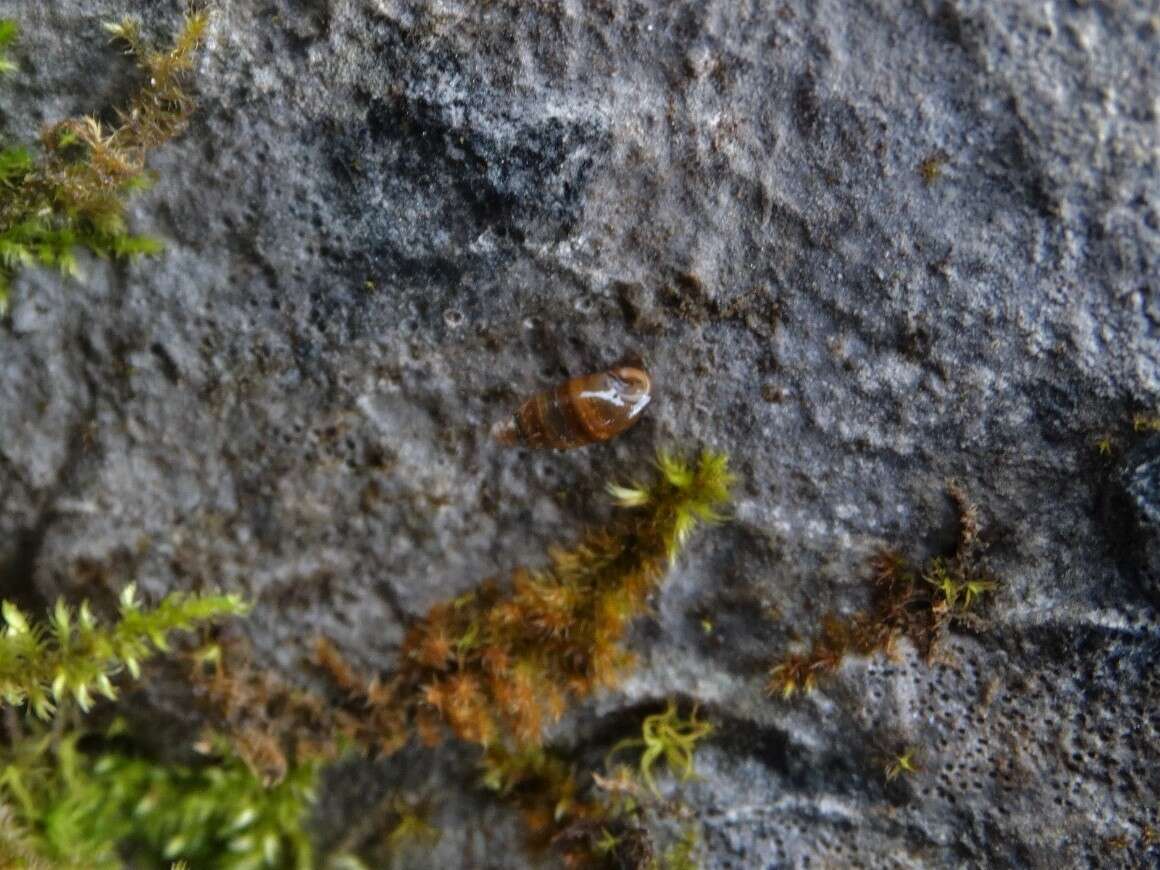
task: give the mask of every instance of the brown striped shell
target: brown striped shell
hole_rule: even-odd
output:
[[[510,419],[493,427],[493,435],[503,444],[542,448],[570,449],[608,440],[626,430],[636,422],[651,399],[651,379],[645,370],[636,367],[618,366],[603,372],[579,376],[564,382],[525,401]]]

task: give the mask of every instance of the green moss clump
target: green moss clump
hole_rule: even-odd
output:
[[[138,604],[132,584],[122,592],[118,620],[100,626],[85,602],[75,610],[60,600],[45,621],[33,623],[14,604],[3,602],[4,631],[0,634],[0,694],[8,704],[26,704],[39,719],[47,719],[65,705],[50,727],[30,718],[30,730],[10,711],[4,721],[9,735],[0,748],[0,866],[68,868],[119,868],[123,866],[158,866],[181,859],[199,867],[244,868],[309,868],[313,866],[304,820],[311,803],[318,762],[295,759],[272,784],[255,773],[241,757],[227,750],[199,765],[174,765],[120,750],[125,734],[91,735],[77,725],[78,714],[89,710],[94,694],[115,698],[112,678],[123,669],[138,677],[141,663],[167,646],[171,632],[191,629],[221,617],[244,613],[249,608],[237,595],[172,593],[150,608]]]
[[[8,56],[7,51],[16,40],[18,33],[18,27],[15,21],[0,18],[0,74],[10,73],[16,69],[16,65]]]
[[[45,734],[25,738],[0,753],[0,798],[7,825],[0,825],[0,854],[17,854],[34,866],[99,870],[130,865],[156,866],[183,859],[193,866],[238,870],[312,867],[312,852],[303,824],[313,798],[317,767],[311,764],[297,766],[277,785],[266,789],[238,759],[228,757],[203,766],[172,765],[116,752],[87,753],[80,748],[81,735],[76,731],[61,739]]]
[[[45,623],[30,623],[23,612],[6,600],[1,607],[6,626],[0,636],[0,697],[9,704],[26,704],[42,720],[50,717],[61,699],[70,695],[84,711],[90,707],[94,693],[113,699],[117,695],[110,679],[125,668],[135,677],[139,675],[140,664],[158,650],[167,650],[167,637],[172,631],[187,630],[217,618],[245,613],[249,609],[239,596],[230,594],[190,595],[172,592],[152,608],[143,608],[137,601],[132,583],[121,593],[119,621],[109,627],[100,626],[85,602],[76,612],[59,600]]]
[[[158,240],[129,233],[124,219],[126,197],[150,184],[145,162],[149,153],[184,130],[194,104],[184,87],[208,23],[208,13],[201,11],[188,16],[170,51],[156,51],[145,47],[135,23],[128,21],[107,28],[135,57],[146,81],[111,128],[91,116],[65,120],[46,129],[41,136],[39,158],[23,147],[0,147],[0,313],[6,310],[12,278],[20,267],[35,264],[56,268],[66,274],[77,275],[76,249],[84,248],[100,256],[130,257],[159,251]],[[16,38],[14,22],[0,22],[0,70],[11,67],[2,50]]]

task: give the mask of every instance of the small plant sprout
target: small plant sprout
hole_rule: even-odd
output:
[[[671,839],[671,823],[678,819],[688,822],[692,814],[675,797],[664,801],[657,792],[652,768],[662,762],[683,779],[693,775],[693,756],[697,742],[708,734],[711,726],[697,718],[695,708],[687,720],[679,715],[676,703],[670,702],[664,711],[647,716],[641,723],[641,736],[621,741],[607,755],[604,772],[592,771],[581,778],[575,765],[543,747],[509,750],[499,745],[486,749],[483,762],[483,784],[522,811],[532,847],[554,847],[567,867],[625,867],[672,870],[697,866],[691,859],[698,845],[697,830],[691,823],[683,826],[680,842],[662,852],[653,838],[659,834],[663,842]],[[629,748],[643,749],[635,770],[624,763],[611,766],[612,755]]]
[[[1138,433],[1147,432],[1160,432],[1160,414],[1147,414],[1139,413],[1134,415],[1132,421],[1133,431]]]
[[[963,610],[968,610],[972,607],[974,603],[983,593],[992,591],[998,587],[997,581],[981,578],[974,578],[963,581],[961,590],[962,594]]]
[[[924,184],[929,187],[936,183],[942,177],[944,168],[950,158],[946,153],[940,150],[930,155],[921,161],[918,168]]]
[[[428,802],[422,801],[412,803],[396,797],[392,802],[392,809],[396,819],[386,840],[388,854],[397,855],[409,850],[433,846],[441,837],[441,831],[430,822],[432,807]]]
[[[983,577],[967,575],[961,568],[952,570],[944,559],[936,558],[930,561],[927,571],[923,576],[924,581],[934,587],[935,599],[933,606],[951,614],[968,612],[983,593],[994,590],[998,585],[996,581]]]
[[[789,656],[771,669],[769,682],[766,687],[767,694],[780,696],[784,700],[788,700],[800,691],[806,693],[810,692],[816,687],[815,668],[808,656],[798,654]]]
[[[920,769],[916,761],[916,748],[908,747],[889,761],[885,768],[885,777],[887,782],[891,782],[901,776],[917,773]]]
[[[697,464],[691,464],[669,451],[659,451],[656,464],[661,476],[655,484],[610,485],[606,488],[621,508],[640,508],[652,505],[659,509],[658,521],[663,519],[669,557],[674,558],[698,524],[720,522],[719,506],[727,503],[734,477],[728,468],[728,457],[722,453],[703,451]]]
[[[609,856],[615,853],[621,845],[622,838],[615,835],[606,828],[602,828],[600,837],[594,845],[594,850],[598,855],[605,856]]]
[[[643,748],[639,763],[641,777],[654,795],[659,795],[653,772],[654,765],[662,759],[668,768],[685,780],[694,775],[694,754],[697,743],[712,732],[713,727],[709,722],[697,720],[697,707],[693,708],[688,719],[681,718],[676,702],[670,699],[663,712],[650,715],[643,720],[641,737],[622,740],[610,751],[610,757],[621,750],[637,747]]]

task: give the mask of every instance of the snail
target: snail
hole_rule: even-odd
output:
[[[502,444],[513,446],[520,445],[535,448],[573,449],[608,440],[626,430],[636,422],[651,399],[651,379],[643,368],[621,364],[606,371],[574,377],[525,401],[510,419],[497,423],[492,430],[494,437]]]

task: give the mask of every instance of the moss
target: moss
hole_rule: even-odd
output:
[[[190,13],[169,51],[154,51],[143,44],[137,25],[130,20],[107,27],[137,60],[144,82],[111,127],[90,116],[68,119],[49,127],[41,135],[39,157],[23,146],[0,147],[0,304],[0,314],[6,309],[12,279],[19,268],[38,263],[74,276],[79,273],[75,250],[85,249],[99,256],[130,257],[158,252],[161,244],[154,239],[129,233],[125,221],[125,199],[152,183],[145,166],[149,153],[182,132],[194,107],[185,85],[208,22],[208,12]],[[15,24],[0,21],[0,71],[11,65],[3,50],[15,37]]]
[[[847,656],[891,653],[899,639],[905,637],[929,660],[943,634],[953,623],[968,624],[974,621],[974,611],[980,599],[999,585],[980,564],[978,511],[958,485],[951,484],[949,492],[959,509],[960,529],[954,552],[930,559],[921,569],[916,569],[896,550],[881,550],[872,561],[872,598],[870,610],[848,618],[827,614],[808,651],[787,654],[771,668],[767,692],[787,700],[800,692],[811,692],[821,677],[835,673]]]
[[[678,799],[661,799],[651,769],[662,757],[682,781],[692,774],[696,743],[708,734],[712,727],[696,718],[695,709],[687,720],[679,716],[677,704],[670,700],[663,711],[643,717],[639,736],[620,741],[607,755],[603,771],[585,771],[550,750],[535,746],[512,751],[498,746],[489,748],[483,757],[483,785],[519,809],[528,831],[529,843],[534,849],[553,849],[569,867],[630,868],[637,870],[684,870],[698,866],[695,857],[699,847],[698,828]],[[635,773],[631,767],[612,763],[612,757],[626,749],[640,747]],[[671,829],[674,822],[680,822],[679,833],[674,840]]]
[[[393,752],[414,733],[438,741],[445,731],[484,745],[484,783],[522,809],[532,840],[582,864],[643,868],[691,866],[691,839],[657,852],[650,830],[674,811],[656,795],[655,774],[661,763],[685,777],[692,772],[694,747],[711,729],[694,714],[683,718],[674,703],[644,718],[640,737],[618,743],[615,752],[640,748],[639,777],[621,765],[607,777],[589,776],[539,745],[541,726],[599,686],[615,683],[631,660],[622,638],[698,525],[717,520],[732,479],[723,456],[706,452],[693,462],[661,454],[655,481],[609,488],[622,509],[613,522],[586,535],[577,547],[552,552],[549,568],[516,571],[507,590],[490,584],[436,608],[416,625],[406,641],[399,671],[383,680],[362,678],[325,640],[318,644],[315,658],[344,696],[336,706],[253,666],[243,645],[218,638],[186,653],[196,695],[209,715],[211,730],[197,746],[206,757],[204,764],[178,765],[133,753],[131,735],[89,735],[75,723],[97,693],[115,698],[112,679],[167,646],[167,634],[248,609],[235,595],[168,596],[151,609],[139,606],[131,585],[124,592],[118,621],[100,626],[86,603],[74,610],[60,601],[46,622],[34,624],[11,603],[2,608],[7,627],[0,639],[0,689],[9,703],[23,704],[46,719],[65,698],[77,703],[48,730],[34,721],[31,734],[14,727],[0,755],[0,854],[27,866],[108,867],[186,860],[193,867],[309,867],[314,862],[304,825],[318,768],[352,745]],[[395,855],[437,837],[422,808],[392,799],[382,846]],[[329,866],[360,867],[356,844],[329,857]]]
[[[909,747],[898,753],[886,764],[884,770],[886,782],[890,782],[901,776],[916,774],[920,769],[917,760],[917,750],[913,747]]]
[[[168,595],[152,608],[139,605],[131,584],[122,593],[118,620],[101,626],[85,603],[76,610],[59,601],[45,622],[32,622],[10,602],[2,605],[6,627],[0,638],[0,690],[8,704],[26,704],[41,720],[57,713],[51,728],[32,717],[24,724],[8,710],[8,738],[0,747],[0,866],[71,868],[118,868],[124,866],[161,866],[180,859],[199,867],[244,868],[314,866],[305,825],[319,764],[315,759],[285,761],[275,783],[261,776],[223,740],[200,744],[207,757],[200,765],[173,764],[133,753],[119,727],[103,735],[88,733],[77,721],[89,708],[94,694],[115,698],[112,678],[123,669],[138,675],[142,661],[167,648],[169,634],[249,609],[236,595]]]
[[[576,768],[562,757],[542,747],[511,749],[495,746],[485,753],[481,761],[481,785],[518,809],[525,823],[529,845],[535,849],[547,849],[567,826],[582,823],[605,823],[609,810],[598,801],[581,799]]]
[[[1160,415],[1154,413],[1136,412],[1126,419],[1122,418],[1113,421],[1112,427],[1092,436],[1092,444],[1099,457],[1110,460],[1129,448],[1141,437],[1153,433],[1160,432]]]
[[[0,75],[12,72],[16,69],[16,65],[8,55],[8,51],[18,36],[18,26],[15,21],[7,19],[0,19]]]
[[[950,158],[946,153],[940,150],[928,156],[920,162],[918,169],[925,185],[929,187],[938,182],[942,177],[944,168]]]
[[[22,827],[17,818],[16,812],[4,803],[0,803],[0,867],[24,868],[22,870],[46,870],[51,866],[38,855],[32,835]]]
[[[726,501],[730,477],[723,456],[706,453],[695,464],[662,455],[657,463],[661,474],[654,484],[609,488],[625,511],[612,526],[590,532],[576,548],[551,551],[549,568],[537,570],[517,569],[507,591],[489,585],[433,610],[407,637],[399,684],[413,720],[423,732],[433,736],[437,725],[445,725],[461,739],[487,744],[506,737],[520,744],[538,742],[544,726],[598,687],[615,685],[633,660],[621,643],[630,621],[646,612],[648,597],[658,588],[669,565],[699,523],[717,519],[716,510]]]
[[[549,551],[550,566],[540,569],[517,568],[507,589],[491,583],[435,607],[407,633],[399,670],[387,680],[371,682],[352,672],[328,643],[319,648],[319,660],[349,696],[354,739],[388,752],[398,749],[416,732],[426,743],[439,742],[447,728],[461,740],[488,745],[504,740],[518,746],[536,745],[546,725],[558,719],[568,707],[600,687],[615,685],[633,661],[622,641],[630,622],[647,611],[649,596],[659,587],[669,566],[699,524],[716,521],[732,481],[725,456],[706,451],[693,463],[662,453],[657,460],[658,478],[653,482],[608,488],[623,510],[609,526],[590,531],[576,547]]]
[[[1137,413],[1132,417],[1132,428],[1134,433],[1160,432],[1160,415]]]
[[[311,759],[287,763],[274,783],[258,775],[223,742],[205,742],[201,749],[210,756],[200,765],[177,765],[134,754],[125,748],[127,736],[116,729],[104,735],[89,734],[78,723],[78,714],[89,710],[94,693],[116,698],[112,680],[122,669],[138,675],[141,663],[168,646],[168,635],[249,609],[236,595],[168,595],[152,608],[139,605],[132,584],[122,592],[118,621],[101,626],[84,603],[76,610],[59,601],[45,622],[33,623],[10,602],[2,605],[6,627],[0,638],[0,690],[8,704],[24,704],[42,720],[57,712],[51,730],[33,717],[24,725],[9,709],[7,741],[0,745],[0,866],[72,868],[118,868],[122,866],[157,866],[182,858],[197,866],[240,868],[313,866],[304,824],[319,764]]]
[[[661,760],[672,770],[679,773],[683,781],[693,775],[693,755],[697,743],[711,733],[713,727],[708,723],[697,719],[697,710],[695,706],[687,720],[681,717],[675,702],[670,701],[664,711],[646,717],[643,722],[641,736],[623,740],[614,747],[613,754],[635,746],[642,749],[639,766],[641,778],[654,794],[659,794],[653,774],[653,766]]]
[[[236,595],[188,595],[173,592],[152,607],[142,607],[136,598],[134,585],[128,585],[121,594],[119,620],[111,626],[101,626],[85,602],[75,611],[59,600],[45,623],[31,623],[15,605],[4,601],[2,611],[6,626],[0,638],[0,696],[9,704],[26,704],[40,719],[49,718],[63,697],[71,696],[83,710],[89,709],[94,693],[113,699],[117,696],[111,678],[126,669],[136,678],[142,662],[159,650],[166,650],[169,633],[188,630],[207,621],[246,612],[248,606]]]
[[[265,788],[238,759],[224,757],[201,766],[175,765],[114,751],[89,752],[82,749],[82,732],[73,732],[61,738],[44,732],[22,739],[0,753],[0,792],[12,827],[21,832],[20,847],[48,866],[60,868],[120,868],[131,854],[131,865],[155,866],[183,858],[200,868],[312,867],[311,848],[302,823],[313,797],[316,769],[310,764],[293,769],[275,788]]]
[[[632,620],[646,612],[649,597],[660,587],[666,572],[699,525],[718,521],[733,480],[724,455],[707,451],[692,461],[661,452],[654,481],[608,487],[621,510],[607,526],[589,531],[576,547],[550,550],[547,568],[516,568],[506,589],[492,582],[433,608],[406,636],[398,669],[385,677],[370,679],[358,673],[326,638],[316,642],[315,661],[341,692],[340,708],[333,713],[335,726],[354,744],[388,755],[416,736],[431,745],[447,734],[484,746],[482,783],[521,810],[532,847],[557,849],[572,866],[669,867],[664,854],[657,856],[644,820],[669,809],[657,796],[654,770],[662,761],[685,778],[692,773],[694,746],[712,730],[693,713],[685,719],[674,704],[644,719],[641,734],[615,746],[615,752],[640,747],[640,781],[623,766],[607,777],[582,776],[575,766],[539,745],[545,726],[600,687],[614,685],[628,670],[633,658],[622,642]],[[687,844],[676,844],[672,866],[689,867]]]
[[[340,758],[346,747],[341,738],[341,713],[316,694],[291,684],[269,671],[257,667],[252,663],[248,647],[239,640],[206,643],[186,655],[190,678],[196,698],[214,733],[227,741],[235,753],[259,780],[268,785],[280,783],[293,766],[306,762],[324,762]]]

